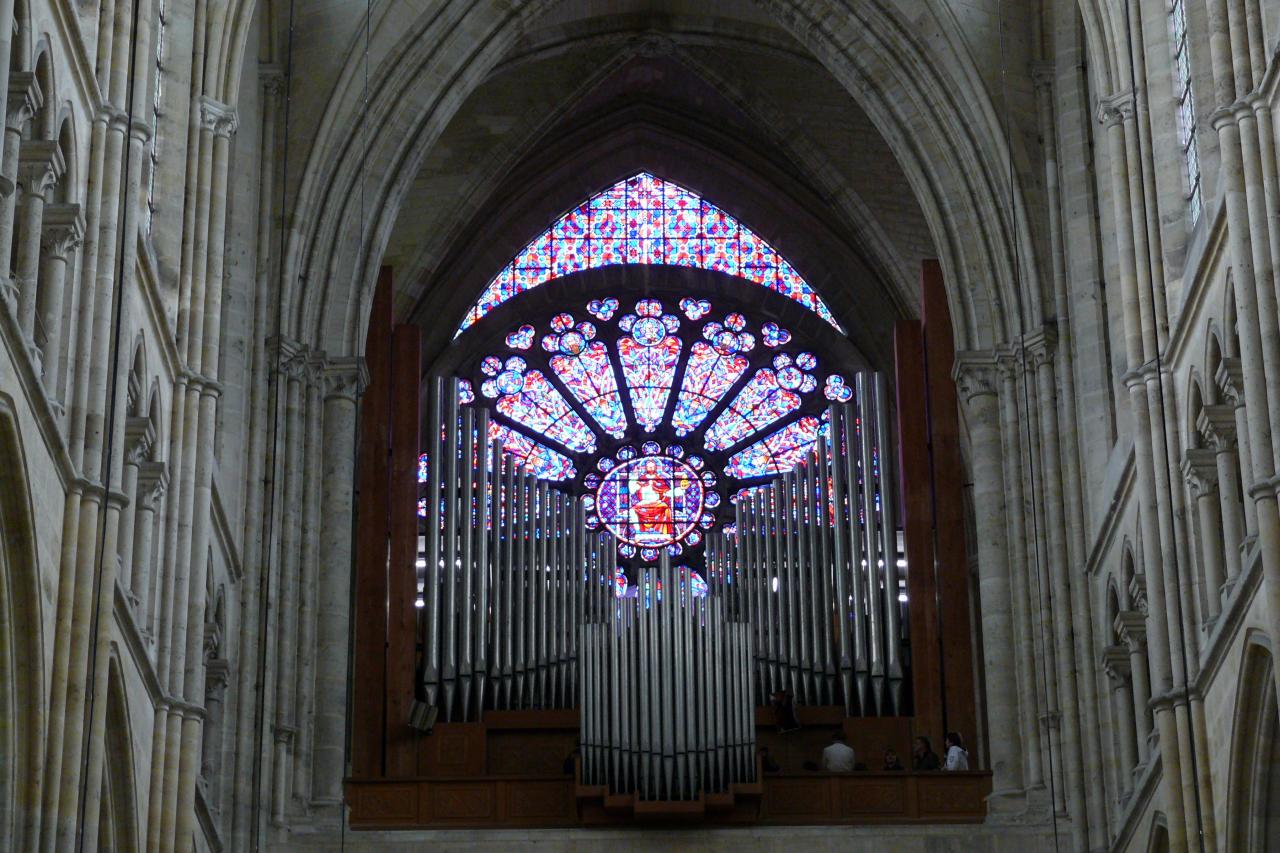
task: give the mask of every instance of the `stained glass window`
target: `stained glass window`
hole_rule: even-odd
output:
[[[709,450],[724,450],[733,446],[754,432],[762,429],[801,407],[801,393],[808,393],[816,387],[816,379],[801,366],[810,363],[813,357],[805,352],[793,359],[784,353],[775,357],[772,368],[761,368],[707,431],[704,441]]]
[[[684,436],[696,428],[748,369],[749,362],[745,355],[754,348],[754,336],[744,331],[746,320],[741,314],[731,314],[724,324],[712,322],[703,326],[703,337],[707,340],[696,342],[692,345],[672,421],[678,435]]]
[[[522,464],[538,478],[557,481],[573,479],[577,474],[577,470],[568,458],[554,450],[530,438],[495,421],[491,421],[489,427],[490,439],[501,443],[505,453],[515,457],[518,464]]]
[[[731,456],[723,472],[728,476],[744,479],[772,475],[792,470],[805,454],[811,451],[820,431],[821,423],[817,417],[805,416]]]
[[[491,359],[485,359],[484,367],[491,377],[482,384],[482,392],[488,397],[497,399],[497,410],[511,419],[576,451],[589,452],[595,449],[595,437],[580,416],[569,405],[561,394],[539,370],[527,370],[524,358],[512,357],[499,369],[494,369]]]
[[[661,303],[655,300],[644,300],[636,305],[636,314],[629,314],[621,320],[619,326],[628,335],[618,340],[618,355],[629,390],[633,412],[641,427],[648,431],[654,430],[662,421],[682,349],[682,341],[673,334],[679,329],[679,321],[674,315],[663,314]]]
[[[679,185],[642,172],[605,189],[565,214],[527,246],[490,282],[464,319],[455,336],[460,334],[500,304],[545,282],[586,269],[619,264],[658,264],[687,266],[719,271],[767,287],[815,312],[836,329],[841,329],[828,308],[798,272],[767,242],[718,207]],[[699,319],[681,306],[691,320]]]
[[[658,299],[644,298],[625,311],[617,298],[592,299],[580,315],[562,312],[543,322],[524,322],[506,334],[507,355],[484,357],[474,378],[482,395],[495,402],[489,434],[539,478],[575,482],[582,491],[588,525],[617,534],[621,559],[654,562],[662,552],[690,562],[710,529],[723,522],[719,507],[739,488],[739,482],[792,470],[823,433],[823,407],[852,398],[852,387],[838,374],[827,374],[819,389],[817,357],[786,349],[791,334],[774,323],[754,324],[742,313],[715,314],[710,299],[682,298],[676,310]]]
[[[1183,154],[1190,219],[1193,224],[1198,220],[1202,207],[1201,173],[1196,135],[1196,117],[1189,50],[1185,4],[1184,0],[1173,0],[1170,11],[1171,44],[1173,49],[1174,91],[1177,108],[1179,139]]]
[[[608,349],[602,342],[594,340],[596,333],[595,326],[587,321],[575,325],[571,314],[559,314],[552,322],[553,332],[543,338],[543,349],[553,354],[549,362],[555,374],[606,433],[617,438],[623,437],[627,422]]]

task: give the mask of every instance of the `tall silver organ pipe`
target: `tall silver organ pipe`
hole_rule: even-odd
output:
[[[642,800],[692,800],[704,793],[726,792],[731,784],[753,782],[756,776],[754,718],[751,677],[751,624],[733,617],[734,580],[725,575],[702,596],[695,596],[689,576],[674,572],[664,552],[656,569],[649,569],[634,597],[614,598],[613,589],[589,585],[590,605],[584,612],[578,640],[584,677],[580,691],[583,783],[605,786],[613,794],[633,794]]]
[[[885,380],[877,374],[863,373],[856,376],[854,400],[829,406],[823,437],[788,471],[738,497],[732,536],[719,532],[708,537],[707,556],[732,553],[733,568],[725,573],[740,585],[755,642],[752,683],[757,704],[766,704],[777,691],[788,691],[798,704],[843,704],[848,715],[899,715],[906,710],[904,669],[907,658],[902,639],[894,481]]]
[[[427,703],[438,707],[441,721],[478,721],[486,709],[563,708],[576,704],[576,640],[588,575],[584,570],[589,544],[579,500],[540,481],[489,437],[489,411],[459,404],[456,381],[431,380],[431,422],[420,553],[422,591],[423,695]],[[613,551],[597,547],[591,565],[612,580]]]

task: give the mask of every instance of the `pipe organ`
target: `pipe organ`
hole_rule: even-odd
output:
[[[766,704],[777,691],[787,691],[800,705],[842,704],[850,717],[906,714],[904,690],[905,647],[903,642],[891,454],[880,451],[890,445],[885,381],[877,374],[862,373],[856,377],[854,401],[828,407],[826,433],[790,472],[738,495],[733,533],[719,532],[708,541],[708,571],[733,573],[737,601],[751,627],[755,652],[753,683],[757,703]]]
[[[430,398],[432,431],[428,443],[420,551],[423,695],[445,721],[475,721],[488,709],[580,708],[585,781],[649,798],[685,799],[754,777],[754,708],[784,690],[800,705],[841,705],[850,717],[907,714],[904,684],[905,647],[902,627],[894,496],[886,392],[883,377],[864,372],[855,378],[853,401],[829,406],[823,433],[790,471],[738,493],[732,526],[707,535],[705,551],[706,596],[694,597],[692,581],[673,572],[664,550],[657,568],[643,569],[635,595],[618,599],[614,587],[617,542],[612,535],[590,533],[582,500],[538,479],[489,435],[489,412],[460,404],[456,382],[435,380]]]
[[[634,793],[642,800],[693,800],[705,793],[727,792],[730,785],[756,779],[754,706],[751,687],[751,630],[730,602],[723,583],[713,583],[705,596],[695,596],[691,578],[674,573],[665,552],[657,568],[649,571],[634,596],[615,599],[612,591],[593,586],[580,631],[582,678],[580,693],[582,775],[584,784],[606,786],[612,794]]]
[[[577,635],[587,576],[611,585],[616,547],[611,536],[598,536],[585,530],[582,502],[535,477],[517,460],[489,438],[489,412],[460,404],[455,382],[433,381],[430,397],[431,423],[442,425],[429,436],[420,514],[419,578],[423,648],[421,671],[424,697],[445,722],[480,720],[485,709],[548,709],[573,707],[577,701]]]

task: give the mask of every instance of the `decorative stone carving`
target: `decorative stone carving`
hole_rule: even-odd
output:
[[[139,466],[147,459],[155,439],[154,427],[149,418],[133,416],[126,419],[125,434],[125,455],[127,464]]]
[[[1211,495],[1216,492],[1218,477],[1215,451],[1204,448],[1190,448],[1184,454],[1181,466],[1182,475],[1196,498]]]
[[[230,137],[235,134],[238,129],[238,114],[234,108],[206,96],[201,96],[198,101],[200,113],[200,126],[202,130],[208,130],[216,136]]]
[[[43,197],[58,181],[65,172],[65,159],[58,143],[50,140],[27,140],[22,142],[19,152],[19,182],[25,195]]]
[[[1133,118],[1135,113],[1132,92],[1121,92],[1110,97],[1099,99],[1097,110],[1098,121],[1106,127],[1117,125]]]
[[[1145,649],[1146,635],[1146,613],[1128,609],[1117,614],[1113,623],[1113,629],[1130,651],[1141,651]],[[1145,611],[1145,591],[1143,598]]]
[[[1121,684],[1127,681],[1131,673],[1130,651],[1126,646],[1118,645],[1109,645],[1103,649],[1100,660],[1100,664],[1110,679],[1117,684]]]
[[[33,72],[10,72],[6,110],[6,127],[18,132],[43,105],[43,94]]]
[[[51,204],[46,206],[42,220],[41,255],[47,258],[65,261],[73,251],[81,245],[83,239],[85,224],[80,204]]]
[[[1236,422],[1233,408],[1225,405],[1212,405],[1204,407],[1197,418],[1197,429],[1213,446],[1214,451],[1218,452],[1233,449],[1237,443]]]
[[[1214,379],[1225,401],[1235,409],[1245,404],[1244,394],[1243,369],[1239,358],[1223,358],[1215,374]]]
[[[168,478],[166,466],[161,462],[145,461],[139,466],[138,483],[138,500],[140,508],[155,508],[156,504],[163,496],[167,488]]]
[[[341,357],[327,360],[322,372],[324,398],[343,397],[355,402],[369,384],[368,369],[362,357]]]
[[[957,390],[963,402],[967,405],[980,396],[998,396],[999,372],[998,360],[995,354],[977,352],[973,353],[957,353],[953,370],[953,375]]]

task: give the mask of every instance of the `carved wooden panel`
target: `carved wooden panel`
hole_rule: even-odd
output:
[[[862,779],[855,777],[841,777],[840,788],[843,817],[848,818],[859,815],[887,815],[894,814],[903,815],[907,813],[907,794],[906,776],[900,779]]]
[[[990,790],[990,776],[978,773],[921,775],[918,781],[919,792],[918,797],[920,815],[923,819],[932,816],[941,817],[985,814],[985,800]]]
[[[459,823],[470,825],[493,822],[497,819],[494,783],[451,783],[440,782],[428,784],[428,795],[431,799],[432,823]]]
[[[354,785],[349,788],[348,797],[351,804],[353,825],[373,827],[392,827],[416,825],[418,814],[418,787],[416,783],[380,783],[368,785]]]
[[[830,777],[816,777],[812,779],[772,778],[766,786],[764,796],[764,810],[770,817],[777,816],[793,818],[802,816],[811,818],[824,822],[830,819],[831,808]]]
[[[571,781],[511,780],[503,783],[506,800],[504,811],[506,817],[517,822],[548,824],[562,823],[571,817],[572,785]]]

